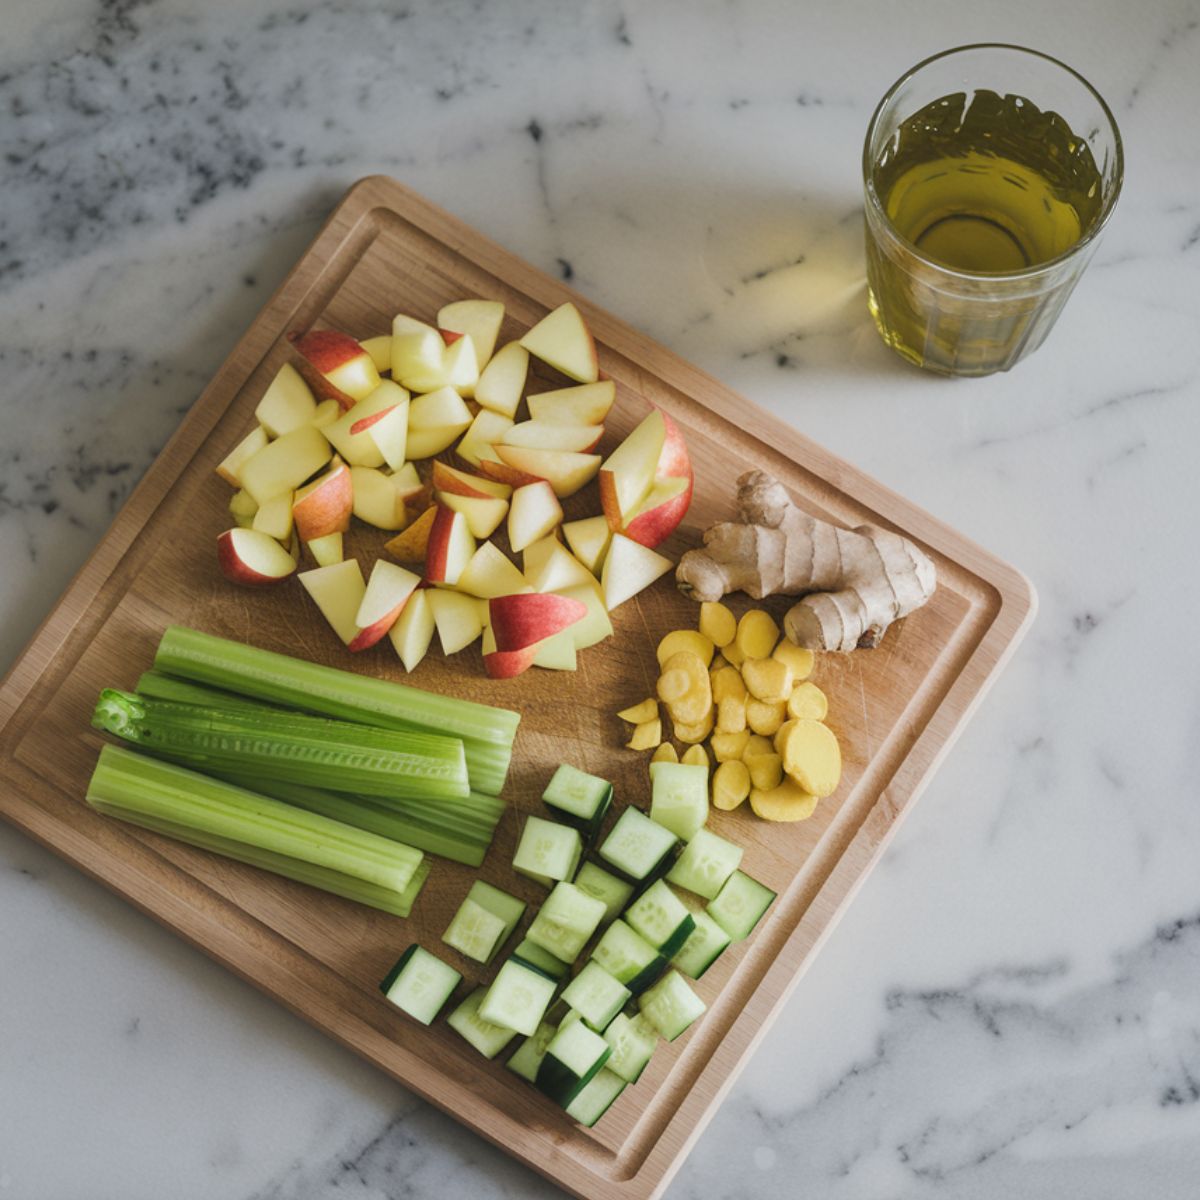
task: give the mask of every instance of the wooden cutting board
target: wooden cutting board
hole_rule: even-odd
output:
[[[376,176],[357,183],[235,349],[142,481],[106,536],[0,687],[0,815],[409,1087],[576,1196],[631,1199],[658,1196],[922,787],[1034,615],[1034,592],[1020,573],[650,340],[393,181]],[[675,1044],[661,1043],[648,1069],[592,1131],[581,1128],[499,1063],[486,1062],[444,1025],[420,1029],[383,1001],[377,983],[404,947],[415,939],[456,964],[471,984],[491,976],[439,942],[475,872],[439,859],[409,921],[388,916],[99,817],[81,799],[102,739],[88,727],[90,710],[101,686],[130,687],[150,662],[163,628],[174,622],[321,662],[398,679],[405,675],[387,641],[351,661],[295,581],[259,592],[231,587],[217,573],[214,536],[228,525],[228,490],[212,469],[250,425],[256,401],[290,352],[285,333],[325,324],[365,337],[388,332],[396,310],[431,320],[442,303],[476,294],[506,304],[505,341],[569,298],[581,308],[598,341],[601,367],[617,382],[618,397],[601,450],[606,452],[656,403],[684,429],[696,470],[696,495],[686,523],[664,549],[674,556],[698,542],[700,528],[733,514],[733,481],[751,466],[769,470],[812,513],[850,526],[868,522],[893,527],[918,542],[937,562],[940,586],[931,604],[892,628],[877,651],[820,657],[813,679],[826,691],[846,763],[842,786],[806,823],[768,826],[743,809],[711,816],[714,830],[747,846],[743,867],[780,894],[753,937],[727,952],[696,986],[710,1011]],[[523,717],[507,796],[511,804],[481,875],[536,905],[544,892],[509,869],[523,811],[533,810],[553,768],[563,760],[615,781],[619,804],[648,801],[646,756],[622,749],[628,731],[613,713],[653,693],[656,642],[671,628],[694,625],[698,610],[666,578],[615,612],[616,637],[582,653],[574,675],[536,670],[508,682],[485,679],[477,646],[446,661],[435,650],[411,677],[417,686],[517,709]],[[369,564],[386,536],[357,528],[347,545]],[[569,503],[568,518],[598,510],[593,485]]]

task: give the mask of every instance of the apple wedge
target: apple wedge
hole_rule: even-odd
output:
[[[353,652],[359,652],[377,644],[388,632],[399,618],[420,580],[418,575],[383,560],[376,560],[354,620],[359,630],[347,646]]]
[[[599,487],[602,508],[612,531],[622,531],[634,540],[650,548],[659,544],[677,527],[689,507],[692,493],[693,470],[682,434],[675,422],[660,409],[653,409],[605,461],[599,470]],[[683,485],[670,482],[682,478]]]
[[[552,535],[537,541],[525,548],[523,559],[523,575],[528,582],[537,592],[557,592],[582,584],[594,584],[594,577],[587,567],[583,564]]]
[[[425,561],[431,532],[438,510],[437,506],[431,505],[399,534],[385,543],[384,550],[401,562],[419,563]]]
[[[460,575],[455,586],[460,591],[484,599],[530,590],[526,578],[498,547],[490,541],[484,541],[478,548]]]
[[[484,408],[509,418],[514,417],[524,390],[528,372],[529,352],[517,342],[503,346],[482,369],[474,390],[474,398]]]
[[[321,431],[348,465],[376,468],[384,464],[384,456],[370,432],[374,424],[382,420],[395,408],[409,409],[409,399],[406,390],[390,380],[383,380],[373,392]]]
[[[437,491],[472,497],[488,497],[508,499],[512,490],[508,485],[459,470],[439,460],[434,460],[432,472],[432,485]]]
[[[357,340],[337,330],[314,330],[292,338],[294,348],[301,356],[337,393],[349,397],[352,402],[362,400],[379,386],[380,376],[373,360]]]
[[[497,442],[501,441],[504,435],[514,424],[511,418],[482,407],[456,448],[456,452],[461,459],[480,469],[484,460],[499,461],[493,446]]]
[[[240,527],[222,532],[217,538],[218,564],[225,577],[233,583],[246,586],[262,586],[277,583],[296,572],[295,560],[279,542],[265,533]]]
[[[303,425],[310,424],[317,407],[313,394],[301,375],[291,363],[284,363],[255,408],[255,417],[270,437],[277,437]]]
[[[563,525],[563,533],[569,546],[575,557],[597,577],[600,575],[602,565],[612,534],[607,517],[601,515],[568,522]]]
[[[519,343],[534,356],[580,383],[595,383],[598,378],[598,364],[595,343],[574,303],[567,302],[555,309],[529,330]]]
[[[272,498],[258,508],[250,526],[254,530],[264,533],[282,543],[290,541],[293,528],[293,493],[289,491]]]
[[[239,489],[230,498],[228,509],[238,526],[248,528],[252,526],[254,517],[258,509],[258,505],[250,495],[243,489]]]
[[[564,590],[561,595],[579,600],[586,607],[586,614],[580,621],[569,628],[577,650],[583,650],[599,642],[612,635],[613,631],[611,620],[605,607],[600,589],[596,581]]]
[[[527,476],[548,481],[559,498],[566,498],[578,491],[597,474],[601,461],[601,456],[566,451],[504,445],[499,443],[494,446],[495,453],[502,463]],[[485,467],[481,464],[481,469],[494,478],[501,477]]]
[[[309,424],[319,429],[323,429],[331,424],[341,416],[344,410],[337,400],[331,399],[324,399],[317,404],[310,419]]]
[[[451,386],[461,394],[469,395],[477,382],[479,373],[473,342],[467,337],[460,337],[450,345],[445,345],[440,332],[437,337],[442,344],[441,358],[433,369],[416,369],[407,373],[400,381],[413,392],[422,393],[433,392]]]
[[[467,521],[468,528],[474,537],[482,539],[488,538],[503,521],[509,510],[509,501],[496,497],[475,497],[446,492],[435,492],[435,497],[438,503],[463,514]]]
[[[516,677],[531,667],[537,656],[538,646],[534,644],[515,651],[490,650],[483,653],[483,662],[486,674],[493,679],[504,679]]]
[[[611,379],[529,395],[526,399],[532,420],[563,424],[586,425],[602,425],[615,400],[615,385]]]
[[[414,464],[407,462],[393,473],[392,479],[398,493],[403,500],[407,502],[411,501],[427,489],[431,491],[428,485],[422,482]],[[422,512],[427,504],[420,505]]]
[[[451,655],[471,644],[481,636],[484,624],[481,605],[475,597],[455,591],[434,588],[427,591],[428,601],[432,611],[443,654]]]
[[[240,484],[260,505],[286,491],[293,491],[328,463],[332,455],[331,447],[322,432],[309,425],[300,427],[267,444],[243,463],[240,469]]]
[[[348,646],[360,632],[356,618],[365,593],[365,584],[358,562],[352,558],[331,565],[316,568],[299,573],[299,579],[338,637]]]
[[[581,425],[530,420],[513,425],[504,435],[502,441],[504,445],[581,453],[588,453],[600,442],[604,432],[604,425]]]
[[[535,644],[554,635],[581,620],[587,615],[587,606],[574,596],[528,592],[492,598],[488,601],[489,623],[492,629],[498,651],[516,651]]]
[[[397,620],[387,633],[407,672],[413,671],[427,653],[435,631],[435,624],[432,610],[429,603],[429,591],[419,589],[413,592]]]
[[[266,431],[262,426],[257,426],[244,437],[215,468],[216,473],[234,488],[242,488],[241,471],[246,462],[267,446],[269,438]]]
[[[476,299],[456,301],[441,308],[437,315],[437,325],[440,330],[454,332],[469,337],[473,342],[478,369],[482,370],[492,357],[496,342],[504,317],[505,307],[501,302]]]
[[[603,565],[601,581],[605,606],[610,612],[654,582],[676,565],[671,560],[651,549],[617,532],[613,537]]]
[[[426,552],[424,577],[431,583],[455,584],[476,550],[476,542],[470,531],[464,515],[444,506],[438,505],[431,525]]]
[[[306,542],[307,548],[312,555],[318,566],[328,566],[342,561],[344,557],[343,548],[343,533],[339,531],[318,537]]]
[[[402,469],[406,462],[409,401],[406,399],[375,417],[367,418],[366,431],[387,464],[394,472]],[[359,432],[358,427],[352,426],[352,432]]]
[[[406,387],[412,386],[407,382],[410,377],[420,378],[427,376],[441,369],[446,345],[438,332],[433,326],[399,313],[393,320],[391,340],[391,370],[392,378]]]
[[[361,345],[371,358],[378,373],[391,372],[392,362],[392,342],[391,335],[379,335],[362,341]]]
[[[344,463],[337,459],[324,474],[295,492],[292,507],[295,526],[301,539],[308,543],[334,533],[341,533],[348,530],[353,506],[353,489],[350,471]]]
[[[431,457],[445,449],[472,423],[472,416],[461,396],[453,387],[445,386],[426,394],[416,396],[410,403],[409,410],[407,455],[413,460]]]
[[[517,488],[512,495],[508,515],[507,531],[511,550],[516,553],[547,535],[561,523],[563,515],[562,508],[549,483],[543,480]]]
[[[402,530],[407,522],[406,506],[397,489],[393,478],[376,469],[356,466],[350,468],[353,514],[361,520],[379,529],[390,531]]]
[[[569,627],[537,644],[534,648],[536,652],[532,665],[552,670],[573,671],[577,669],[577,652],[572,628]]]

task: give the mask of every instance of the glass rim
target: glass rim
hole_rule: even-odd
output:
[[[904,72],[886,91],[876,106],[868,125],[862,152],[862,167],[865,195],[870,206],[884,223],[888,232],[923,263],[947,276],[974,281],[985,279],[1016,280],[1035,277],[1051,270],[1077,255],[1097,238],[1107,224],[1122,190],[1124,179],[1123,143],[1115,117],[1108,104],[1096,89],[1081,73],[1050,54],[1013,43],[981,42],[959,45],[926,57]],[[1052,258],[1033,265],[1002,272],[974,272],[952,267],[927,255],[895,227],[875,189],[871,176],[872,161],[871,146],[883,113],[902,86],[929,65],[955,55],[977,50],[1003,50],[1042,59],[1074,77],[1096,101],[1107,121],[1113,137],[1115,165],[1115,182],[1110,194],[1104,200],[1097,219],[1089,230],[1068,248]]]

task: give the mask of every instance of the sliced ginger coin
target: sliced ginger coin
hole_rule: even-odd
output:
[[[828,727],[819,721],[805,718],[788,721],[777,737],[777,748],[782,757],[785,774],[805,791],[819,798],[830,795],[836,790],[841,774],[841,762],[840,747],[836,737]]]
[[[717,731],[736,733],[746,729],[746,699],[729,697],[718,701],[716,708],[717,714],[716,725]]]
[[[742,678],[749,693],[756,699],[767,702],[786,702],[791,694],[793,686],[792,670],[787,664],[773,657],[765,658],[747,658],[742,665],[741,670]]]
[[[739,732],[717,732],[712,735],[710,745],[714,756],[719,763],[740,759],[751,734],[744,730]]]
[[[707,750],[703,745],[696,743],[688,746],[681,756],[680,760],[683,764],[704,766],[707,771],[711,766]]]
[[[815,684],[805,681],[795,686],[788,701],[787,710],[789,718],[796,719],[808,718],[823,721],[828,711],[828,702],[824,693]]]
[[[654,719],[637,725],[634,730],[627,747],[633,750],[644,750],[651,749],[659,745],[662,740],[662,726],[660,718],[656,717]]]
[[[664,762],[677,763],[679,760],[679,756],[674,746],[671,742],[662,742],[654,751],[650,759],[651,763],[658,762]]]
[[[657,647],[657,656],[660,668],[677,652],[688,651],[694,654],[702,660],[706,669],[710,666],[714,652],[714,642],[702,632],[684,629],[670,632],[662,638]]]
[[[745,700],[747,696],[747,689],[740,672],[736,667],[726,666],[710,675],[712,694],[714,702],[719,703],[723,700],[729,698]]]
[[[745,613],[739,621],[734,643],[743,658],[766,658],[770,656],[779,638],[780,633],[778,625],[766,611],[759,609],[752,609]]]
[[[713,642],[716,647],[724,647],[733,642],[737,631],[737,622],[731,610],[721,602],[703,602],[700,607],[699,630]]]
[[[635,705],[618,712],[617,717],[631,724],[638,725],[655,719],[658,715],[658,703],[652,696]]]
[[[752,780],[744,763],[734,760],[720,762],[713,776],[712,785],[712,803],[714,807],[726,811],[730,811],[738,807],[750,793]]]
[[[769,791],[780,785],[783,780],[783,772],[782,757],[778,754],[770,752],[754,754],[743,754],[743,762],[747,765],[752,786],[761,791]]]
[[[713,718],[711,708],[706,719],[693,724],[677,722],[672,716],[674,736],[677,740],[694,745],[703,742],[713,731]],[[686,761],[686,755],[680,761]]]
[[[786,779],[776,787],[768,790],[753,788],[749,796],[752,810],[761,818],[775,822],[794,822],[809,818],[813,814],[819,798],[806,792],[791,779]]]
[[[752,732],[769,737],[775,734],[784,721],[786,712],[786,702],[769,702],[752,699],[747,702],[746,709],[747,723]]]
[[[803,648],[784,638],[779,641],[771,656],[791,666],[794,680],[798,682],[806,679],[812,671],[815,656],[812,650]]]
[[[776,753],[771,738],[753,732],[742,755],[744,760],[755,754],[765,754]]]
[[[691,651],[684,650],[672,653],[664,662],[657,686],[657,695],[669,708],[674,723],[697,724],[707,720],[711,722],[712,710],[712,698],[711,683],[705,661]]]

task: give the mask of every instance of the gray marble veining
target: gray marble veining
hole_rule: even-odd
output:
[[[1020,565],[1042,595],[1038,622],[668,1191],[676,1199],[819,1196],[837,1200],[1190,1197],[1200,1194],[1200,660],[1191,608],[1200,582],[1195,526],[1200,408],[1200,143],[1184,134],[1200,100],[1200,5],[1193,1],[986,5],[938,0],[903,13],[879,0],[808,9],[778,0],[582,4],[272,0],[11,0],[0,58],[0,658],[11,661],[245,327],[351,181],[374,171],[394,174]],[[99,1197],[552,1196],[554,1189],[396,1087],[14,832],[0,828],[0,1197]],[[860,141],[875,100],[905,67],[943,46],[985,38],[1033,43],[1077,65],[1113,103],[1127,143],[1128,183],[1112,227],[1047,346],[1010,375],[952,384],[905,368],[880,345],[865,311],[858,177]]]

